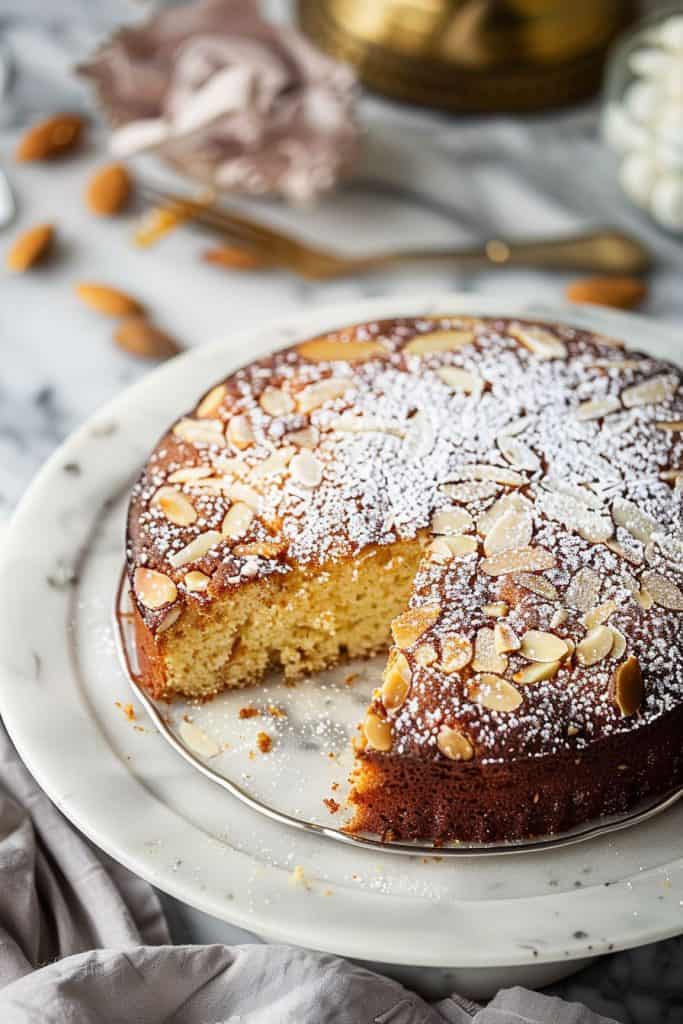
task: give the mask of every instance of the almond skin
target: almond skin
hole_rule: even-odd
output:
[[[101,168],[92,175],[87,185],[86,192],[86,203],[91,212],[98,216],[112,216],[119,212],[126,204],[130,195],[132,183],[130,175],[126,167],[119,163],[112,163]]]
[[[143,313],[143,308],[139,302],[127,294],[111,287],[94,283],[82,283],[76,286],[76,294],[84,304],[97,311],[111,316],[125,316]]]
[[[599,277],[580,279],[569,285],[566,290],[566,296],[569,301],[576,303],[589,303],[622,309],[633,309],[638,307],[645,299],[647,295],[647,288],[644,282],[634,277],[622,276],[620,277]]]
[[[263,269],[270,266],[267,260],[246,248],[225,245],[212,248],[203,252],[203,259],[207,262],[233,270],[246,270]]]
[[[39,225],[22,233],[14,242],[6,256],[6,266],[11,272],[22,273],[36,264],[47,254],[52,244],[54,236],[54,230],[53,225],[48,223]]]
[[[122,321],[114,335],[115,343],[126,352],[140,358],[151,359],[164,359],[172,357],[180,351],[180,347],[172,337],[149,321],[143,316],[131,316]]]
[[[18,145],[15,155],[17,161],[22,162],[42,161],[60,156],[75,147],[79,140],[86,122],[79,114],[61,113],[33,125],[22,137]]]

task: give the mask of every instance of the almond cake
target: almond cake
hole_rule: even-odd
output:
[[[305,341],[241,368],[209,391],[158,443],[132,493],[128,526],[128,569],[136,607],[136,635],[143,680],[155,697],[208,697],[224,688],[257,684],[268,668],[279,665],[290,680],[326,668],[339,660],[389,649],[385,672],[357,735],[348,829],[407,839],[488,841],[550,834],[632,806],[683,784],[683,395],[680,369],[588,331],[561,325],[453,316],[366,322]]]

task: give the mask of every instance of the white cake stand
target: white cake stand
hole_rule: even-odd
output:
[[[483,858],[441,859],[354,848],[271,820],[241,803],[179,757],[137,704],[134,722],[119,707],[130,701],[130,691],[116,655],[111,608],[121,566],[126,490],[162,430],[211,383],[251,358],[300,337],[357,320],[438,312],[536,316],[565,320],[609,333],[655,354],[676,358],[674,331],[635,317],[597,311],[495,306],[491,301],[455,295],[436,299],[384,300],[309,313],[247,338],[230,339],[174,360],[116,399],[72,437],[48,462],[26,495],[10,527],[0,567],[0,710],[14,743],[38,781],[64,813],[105,851],[164,891],[206,913],[272,940],[294,943],[367,961],[432,994],[455,987],[482,996],[503,984],[546,985],[599,955],[683,932],[683,803],[630,829],[558,849]]]

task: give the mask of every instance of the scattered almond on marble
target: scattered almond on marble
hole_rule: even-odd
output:
[[[647,296],[647,286],[642,280],[629,276],[599,276],[578,280],[568,285],[565,293],[568,300],[574,303],[588,303],[622,309],[634,309],[641,305]]]
[[[96,311],[110,316],[124,316],[143,313],[142,305],[127,293],[109,286],[90,282],[84,282],[76,285],[76,293],[79,299],[86,305]]]
[[[146,359],[163,359],[170,358],[182,350],[179,345],[171,336],[142,315],[128,316],[121,321],[114,334],[114,341],[122,349],[132,355]]]
[[[131,193],[132,185],[132,179],[125,165],[118,163],[111,163],[94,172],[88,182],[85,195],[86,203],[91,212],[98,216],[112,216],[121,211],[128,201]]]
[[[63,155],[76,146],[85,126],[85,119],[76,113],[58,113],[31,126],[21,138],[15,153],[16,160],[20,162],[29,162],[46,160]]]
[[[55,234],[53,225],[49,223],[44,223],[27,230],[17,237],[10,248],[6,256],[6,263],[7,269],[15,273],[23,273],[44,259],[49,252],[53,244]]]
[[[205,262],[231,270],[243,271],[267,269],[273,265],[263,256],[245,247],[230,245],[221,245],[205,250],[201,256]]]

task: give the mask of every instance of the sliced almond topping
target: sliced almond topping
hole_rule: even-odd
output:
[[[293,480],[300,485],[310,489],[317,487],[321,483],[323,467],[317,458],[307,450],[303,449],[293,456],[289,465],[290,475]]]
[[[433,626],[440,616],[441,609],[439,605],[426,605],[408,609],[391,622],[391,629],[394,641],[399,648],[406,649],[412,646],[423,633]]]
[[[643,560],[642,555],[639,551],[632,548],[627,548],[615,540],[612,539],[605,542],[606,547],[619,557],[633,565],[641,565]]]
[[[517,688],[496,674],[485,673],[474,678],[468,689],[468,697],[474,702],[492,710],[503,712],[513,711],[521,705],[523,698]]]
[[[507,550],[483,560],[481,564],[482,571],[493,577],[520,572],[539,572],[555,567],[555,559],[551,552],[542,547],[527,546],[519,549]]]
[[[280,417],[292,412],[295,408],[295,403],[291,395],[281,389],[268,385],[259,397],[259,405],[266,413],[274,417]]]
[[[213,459],[215,470],[233,478],[244,478],[248,473],[250,468],[248,463],[240,456],[232,455],[219,455]]]
[[[362,341],[356,340],[344,341],[332,335],[326,337],[316,338],[298,345],[296,349],[301,357],[312,362],[330,362],[334,361],[361,362],[386,354],[386,348],[379,341]]]
[[[411,339],[404,347],[403,352],[412,355],[423,355],[436,352],[453,351],[462,349],[474,341],[474,333],[469,330],[440,330],[419,335]]]
[[[168,486],[162,486],[155,494],[150,503],[152,507],[159,508],[167,519],[174,524],[182,526],[190,525],[196,521],[197,515],[195,508],[186,496],[175,488]]]
[[[432,644],[422,644],[417,647],[414,653],[415,660],[417,664],[423,667],[426,667],[434,663],[437,659],[437,652],[435,648]]]
[[[134,573],[133,584],[136,595],[141,604],[154,611],[176,600],[177,594],[176,584],[165,574],[148,568],[137,568]]]
[[[474,750],[471,743],[465,735],[457,730],[445,725],[441,726],[437,738],[437,746],[441,753],[450,760],[461,761],[468,761],[472,759],[474,755]]]
[[[200,421],[187,418],[183,418],[173,428],[173,434],[182,440],[197,446],[204,446],[223,445],[224,441],[223,434],[223,425],[221,421],[208,419]]]
[[[621,395],[622,402],[626,408],[630,408],[643,405],[663,403],[671,399],[676,393],[678,386],[678,378],[672,374],[658,375],[640,383],[626,388]]]
[[[383,679],[380,696],[386,710],[390,712],[398,709],[405,701],[409,693],[411,681],[411,671],[407,658],[400,650],[393,648],[389,656]]]
[[[286,435],[284,440],[298,447],[305,448],[313,448],[317,445],[319,438],[319,434],[318,429],[312,426],[308,426],[299,430],[290,432]]]
[[[674,432],[683,432],[683,420],[677,418],[676,420],[660,421],[655,424],[656,428],[663,431]]]
[[[659,529],[659,525],[653,518],[646,514],[633,502],[626,499],[616,498],[612,506],[612,515],[615,523],[625,529],[634,537],[644,543],[648,543],[651,539],[653,533]]]
[[[440,564],[445,564],[454,559],[461,559],[478,551],[478,544],[476,538],[466,535],[457,535],[455,536],[440,536],[430,543],[428,550],[430,561]]]
[[[386,719],[382,718],[373,711],[369,711],[366,716],[364,723],[364,732],[369,746],[376,750],[386,752],[391,749],[393,742],[393,733],[391,723]]]
[[[260,480],[269,477],[283,474],[296,451],[295,446],[285,446],[276,450],[264,460],[253,467],[250,475],[253,480]]]
[[[555,611],[550,621],[550,625],[552,629],[558,628],[566,622],[569,616],[567,610],[563,608],[560,608]]]
[[[494,618],[501,618],[506,616],[509,611],[509,607],[506,601],[500,601],[498,602],[494,602],[483,606],[482,611],[484,615]]]
[[[233,502],[241,502],[246,504],[255,510],[258,509],[261,500],[261,496],[258,491],[246,484],[239,481],[229,483],[225,489],[228,496]]]
[[[639,590],[635,591],[633,595],[636,602],[643,610],[650,610],[655,602],[651,594],[643,588]]]
[[[221,529],[222,534],[234,540],[239,540],[247,533],[254,517],[254,511],[248,504],[241,502],[237,502],[230,507],[224,518]]]
[[[597,573],[589,567],[584,567],[574,575],[564,595],[564,599],[569,606],[583,612],[587,612],[598,604],[601,588],[601,580]]]
[[[469,464],[458,467],[454,472],[454,476],[459,480],[491,481],[506,486],[518,487],[524,485],[527,481],[526,477],[512,470],[502,467],[479,464]]]
[[[616,668],[611,683],[611,693],[614,701],[623,717],[627,717],[636,713],[642,705],[644,694],[644,683],[639,661],[631,655],[627,660]]]
[[[468,481],[461,483],[446,483],[440,486],[440,490],[454,501],[465,504],[472,502],[485,500],[498,494],[502,486],[492,481]]]
[[[535,355],[544,360],[567,357],[567,350],[563,341],[554,334],[540,326],[515,324],[510,326],[509,333]]]
[[[593,543],[601,543],[609,539],[614,531],[614,525],[610,516],[591,507],[567,492],[541,491],[536,498],[536,502],[541,511],[547,518],[560,523],[583,538]]]
[[[440,667],[444,673],[449,674],[460,671],[471,661],[473,654],[473,647],[468,639],[456,633],[449,633],[441,639],[441,660]]]
[[[576,411],[576,418],[581,421],[589,421],[604,417],[621,408],[621,404],[619,398],[615,396],[605,396],[607,397],[585,401],[581,404]]]
[[[642,577],[642,583],[645,590],[651,597],[655,604],[668,610],[683,611],[683,592],[674,581],[655,571],[645,571]]]
[[[253,542],[237,544],[233,547],[232,552],[236,557],[256,557],[268,559],[275,559],[287,549],[287,544],[282,541],[253,541]]]
[[[524,667],[518,671],[513,676],[513,680],[520,685],[529,685],[553,678],[557,673],[561,665],[561,660],[549,662],[535,662]]]
[[[211,548],[222,542],[224,538],[222,534],[215,530],[209,530],[200,534],[186,545],[179,551],[172,554],[167,558],[173,568],[178,568],[204,557]]]
[[[228,424],[226,435],[228,443],[239,450],[243,450],[250,446],[255,440],[253,431],[247,414],[239,414],[232,417]]]
[[[191,483],[206,478],[211,477],[212,473],[211,467],[205,466],[195,466],[179,469],[169,475],[168,479],[169,483]]]
[[[502,622],[496,624],[494,628],[494,643],[497,654],[504,654],[511,651],[519,650],[520,646],[520,641],[516,633],[508,623]]]
[[[516,510],[521,514],[531,515],[533,508],[532,503],[522,495],[517,493],[510,493],[502,496],[480,515],[477,521],[477,531],[486,537],[492,530],[500,518],[507,512],[511,510]]]
[[[604,624],[617,608],[616,604],[613,600],[609,600],[585,613],[582,618],[582,622],[586,629],[591,630],[596,626]]]
[[[182,606],[178,605],[175,607],[171,608],[156,627],[156,632],[158,636],[170,629],[180,618],[183,612]]]
[[[184,580],[185,585],[188,591],[193,592],[200,592],[206,590],[211,581],[209,576],[199,571],[191,571],[185,575]]]
[[[523,506],[510,506],[496,521],[484,541],[484,551],[486,555],[494,555],[506,550],[523,548],[530,544],[533,534],[533,522],[531,514],[528,508]]]
[[[607,657],[610,653],[614,640],[613,634],[609,628],[603,625],[599,625],[590,630],[587,634],[576,646],[576,657],[580,664],[587,666],[595,664]]]
[[[224,384],[220,384],[209,391],[199,404],[196,411],[196,415],[199,419],[212,418],[216,418],[228,390]]]
[[[439,368],[436,372],[439,377],[453,391],[468,394],[473,394],[478,396],[483,392],[484,386],[484,381],[478,376],[465,370],[455,367],[447,366]]]
[[[520,654],[527,659],[534,662],[548,662],[559,661],[568,654],[568,646],[564,640],[552,633],[538,630],[529,630],[523,636],[520,649]]]
[[[352,385],[352,381],[348,379],[327,378],[320,381],[312,383],[303,388],[296,396],[298,410],[303,414],[307,414],[326,403],[341,397]]]
[[[495,439],[498,447],[504,457],[510,464],[519,469],[534,472],[540,468],[541,464],[540,460],[536,454],[530,447],[511,435],[504,434]]]
[[[610,657],[615,660],[619,660],[625,652],[626,648],[626,639],[622,633],[614,626],[609,627],[613,637],[613,644],[610,653]]]
[[[522,572],[515,575],[515,583],[520,586],[544,598],[549,601],[556,601],[559,597],[556,587],[545,576]]]
[[[495,640],[495,630],[486,627],[478,629],[475,639],[474,656],[472,662],[472,668],[477,672],[492,672],[498,674],[502,673],[506,670],[508,661],[507,657],[497,651]]]
[[[474,522],[470,514],[465,509],[459,508],[454,508],[450,509],[442,509],[433,514],[431,525],[431,532],[438,535],[456,535],[465,533],[473,529]]]
[[[401,438],[405,437],[405,431],[398,426],[390,423],[374,419],[368,415],[347,411],[332,421],[330,425],[333,430],[352,433],[384,433]]]

